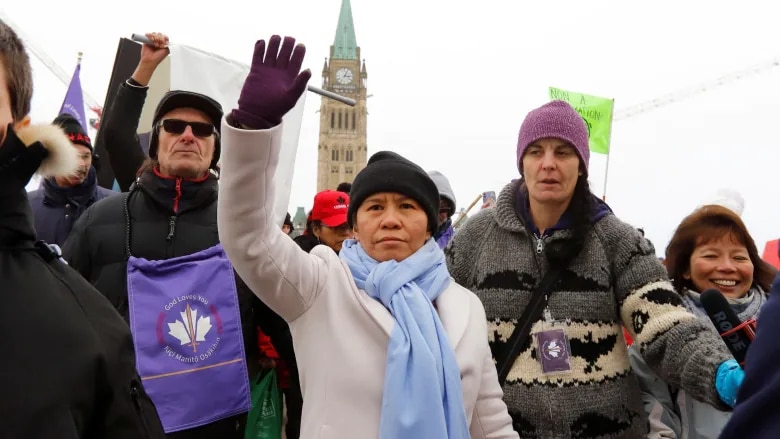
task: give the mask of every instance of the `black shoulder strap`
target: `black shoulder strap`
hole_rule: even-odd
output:
[[[531,298],[523,313],[519,319],[507,343],[507,349],[504,358],[497,359],[497,368],[499,384],[503,385],[522,347],[530,334],[531,328],[534,323],[539,320],[547,303],[547,296],[552,290],[553,285],[563,272],[563,269],[558,267],[551,267],[543,277],[532,293]]]
[[[62,255],[60,247],[56,245],[52,245],[45,242],[46,241],[39,240],[34,243],[34,248],[38,253],[46,262],[50,263],[56,259],[61,259]]]
[[[55,260],[62,260],[62,255],[60,247],[53,244],[49,244],[41,240],[31,242],[23,242],[13,246],[6,246],[0,247],[0,251],[34,251],[40,255],[48,264]]]

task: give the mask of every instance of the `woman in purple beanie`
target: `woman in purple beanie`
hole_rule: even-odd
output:
[[[517,165],[521,177],[503,188],[493,209],[481,210],[456,234],[447,251],[448,268],[456,281],[475,292],[484,304],[488,321],[489,341],[515,430],[524,438],[634,438],[646,436],[648,429],[640,390],[630,365],[622,330],[625,326],[645,360],[658,374],[700,400],[724,409],[732,405],[743,374],[718,336],[686,309],[667,277],[651,243],[632,226],[618,219],[606,204],[592,194],[588,184],[589,139],[587,127],[578,112],[564,101],[553,101],[531,111],[521,125],[517,149]]]

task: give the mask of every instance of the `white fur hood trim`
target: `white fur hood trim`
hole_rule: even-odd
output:
[[[44,177],[63,177],[75,174],[79,165],[77,149],[73,147],[69,139],[63,130],[57,126],[46,124],[40,124],[38,125],[31,125],[16,130],[17,137],[22,141],[24,145],[29,146],[39,140],[47,150],[48,155],[42,162],[37,171],[38,174]]]

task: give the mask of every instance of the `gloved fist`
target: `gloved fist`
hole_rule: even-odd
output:
[[[736,360],[732,359],[724,362],[720,365],[717,371],[715,385],[720,398],[723,402],[733,408],[736,403],[736,399],[738,391],[745,377],[745,373]]]
[[[232,111],[231,116],[238,123],[251,129],[266,129],[278,125],[286,113],[293,108],[304,91],[312,73],[308,69],[300,72],[305,53],[305,47],[301,44],[296,45],[293,37],[285,37],[280,49],[281,36],[275,35],[269,39],[267,48],[264,40],[257,41],[249,73],[243,86],[238,102],[238,108]]]

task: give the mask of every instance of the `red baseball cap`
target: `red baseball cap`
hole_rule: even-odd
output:
[[[311,219],[321,221],[325,226],[332,227],[338,227],[348,222],[349,195],[343,192],[328,190],[319,192],[315,195],[313,207],[311,213]]]

